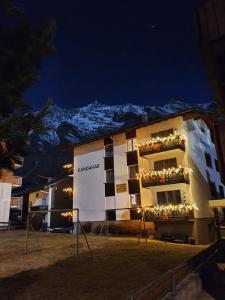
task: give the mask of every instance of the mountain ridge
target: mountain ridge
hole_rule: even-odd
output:
[[[16,170],[18,175],[24,178],[21,190],[32,188],[48,181],[42,177],[57,179],[65,175],[62,165],[73,161],[73,154],[62,150],[66,147],[80,142],[84,142],[90,139],[90,137],[95,138],[112,133],[119,130],[139,125],[148,121],[153,121],[159,118],[186,110],[191,109],[195,109],[207,112],[218,113],[216,104],[212,102],[197,104],[192,104],[180,101],[173,101],[162,106],[152,105],[148,105],[142,106],[129,103],[122,105],[107,105],[96,101],[79,108],[66,109],[56,105],[51,106],[51,112],[44,120],[45,124],[51,127],[49,131],[39,137],[35,136],[32,137],[30,146],[27,152],[23,169]]]

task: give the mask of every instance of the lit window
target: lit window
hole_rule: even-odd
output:
[[[174,204],[172,205],[180,204],[181,202],[181,195],[180,190],[173,190],[171,191],[157,192],[157,201],[159,205],[163,205]]]
[[[173,159],[169,159],[157,161],[154,162],[154,170],[159,170],[166,169],[174,167],[177,167],[177,163],[176,158],[171,158]]]
[[[130,194],[130,199],[131,207],[140,207],[141,205],[141,198],[139,193],[137,194]]]
[[[128,139],[127,142],[127,152],[132,151],[138,150],[137,149],[136,145],[137,141],[136,143],[136,138],[131,138],[133,139]]]

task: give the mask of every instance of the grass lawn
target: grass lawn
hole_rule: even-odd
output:
[[[79,265],[75,265],[75,236],[70,234],[34,233],[30,233],[29,244],[29,254],[25,255],[24,250],[25,233],[21,231],[0,232],[0,300],[6,300],[15,299],[19,300],[36,299],[52,299],[56,300],[61,299],[77,299],[81,300],[100,299],[123,299],[150,282],[155,280],[164,272],[201,251],[205,247],[201,246],[183,245],[150,240],[146,244],[144,239],[139,246],[137,243],[137,238],[121,237],[111,237],[87,236],[94,256],[93,260],[90,259],[83,237],[80,238],[81,244]]]

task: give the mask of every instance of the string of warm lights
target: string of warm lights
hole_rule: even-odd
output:
[[[150,212],[156,213],[171,212],[176,212],[174,211],[183,212],[189,212],[194,210],[198,210],[196,203],[191,204],[183,203],[185,204],[171,205],[173,204],[165,205],[158,205],[150,207],[145,207],[143,208],[145,212],[149,211]]]
[[[183,143],[185,139],[184,136],[179,133],[175,131],[174,134],[170,134],[169,136],[165,137],[160,137],[152,138],[142,143],[136,144],[137,149],[148,146],[153,146],[155,144],[167,143],[171,143],[176,141],[178,144]]]
[[[145,178],[144,179],[151,177],[157,177],[166,176],[164,177],[170,176],[176,174],[188,175],[192,175],[193,174],[193,170],[191,168],[179,166],[177,168],[175,167],[170,168],[166,169],[158,170],[149,170],[148,172],[144,172],[142,173],[136,174],[137,179]]]
[[[64,212],[60,214],[62,215],[61,216],[65,217],[69,217],[72,218],[73,217],[73,213],[71,212]]]
[[[64,188],[63,191],[63,192],[68,193],[72,193],[73,191],[74,190],[70,187],[66,187],[68,188]]]
[[[65,169],[69,169],[73,167],[73,164],[67,164],[62,167]]]

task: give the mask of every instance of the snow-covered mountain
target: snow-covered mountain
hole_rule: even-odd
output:
[[[78,142],[86,139],[90,136],[96,136],[125,127],[130,127],[138,123],[144,122],[148,120],[153,120],[159,117],[163,116],[194,107],[209,111],[216,110],[215,104],[211,103],[199,104],[194,105],[178,101],[174,101],[164,105],[165,106],[141,106],[128,103],[124,105],[116,105],[112,106],[103,104],[97,101],[83,107],[74,109],[65,109],[55,105],[52,106],[50,115],[45,120],[46,124],[53,128],[48,132],[40,137],[39,143],[49,143],[52,145],[57,146],[61,144],[69,144]]]
[[[33,187],[46,181],[42,177],[49,177],[56,179],[64,175],[62,165],[72,160],[72,154],[63,150],[66,146],[95,137],[108,134],[116,130],[123,128],[128,128],[144,122],[156,119],[177,112],[193,108],[213,112],[217,111],[215,103],[195,104],[190,104],[180,101],[174,101],[162,106],[141,106],[128,103],[124,105],[106,105],[96,101],[84,107],[71,109],[65,109],[53,104],[51,108],[51,112],[45,119],[45,123],[52,128],[43,135],[38,137],[33,137],[25,161],[24,168],[18,170],[18,175],[23,176],[23,189]]]

